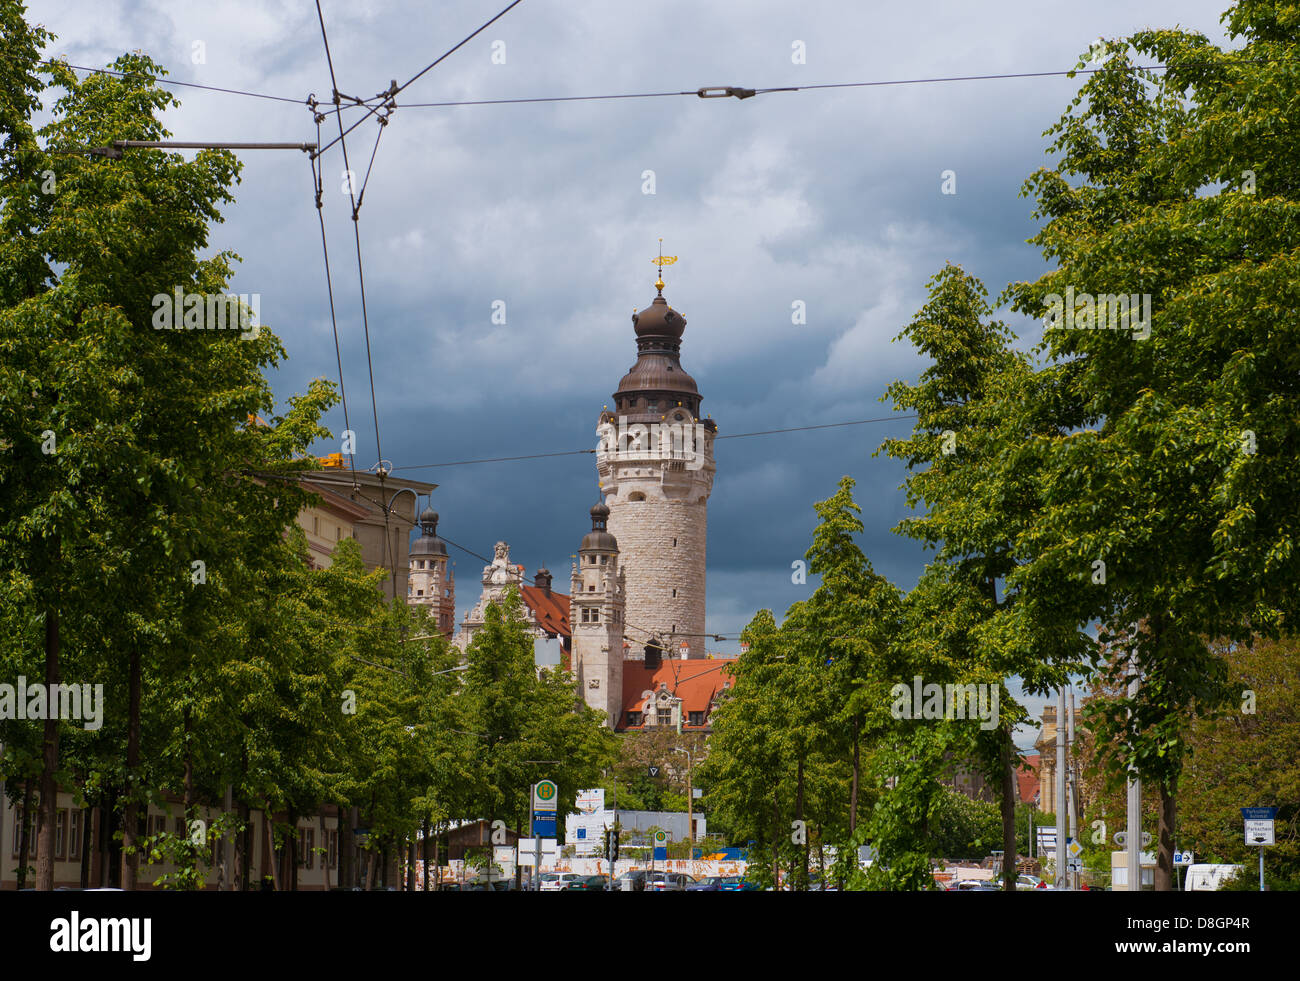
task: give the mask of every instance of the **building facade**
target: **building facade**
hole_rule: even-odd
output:
[[[409,547],[407,603],[427,607],[436,616],[439,632],[450,641],[455,631],[455,588],[454,575],[449,566],[446,545],[437,535],[438,513],[427,507],[420,515],[421,534]]]
[[[608,507],[599,503],[591,508],[592,529],[583,539],[571,574],[570,627],[572,634],[572,668],[585,703],[604,714],[607,726],[616,727],[620,718],[623,694],[623,620],[626,581],[620,568],[618,541],[607,529]]]
[[[716,470],[712,447],[717,427],[711,419],[700,420],[701,395],[693,378],[681,367],[679,346],[687,320],[664,299],[662,278],[656,284],[660,291],[649,307],[632,316],[638,351],[637,361],[617,386],[612,412],[607,406],[598,419],[597,467],[601,491],[609,511],[607,530],[618,542],[620,567],[625,575],[625,631],[638,647],[654,639],[673,657],[684,639],[700,657],[704,649],[707,506]]]

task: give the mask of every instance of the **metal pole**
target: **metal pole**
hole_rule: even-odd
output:
[[[1056,723],[1057,751],[1056,758],[1056,839],[1055,852],[1056,880],[1055,887],[1059,890],[1067,890],[1066,859],[1067,816],[1065,799],[1066,795],[1066,704],[1065,689],[1063,685],[1059,690]]]
[[[1127,837],[1126,842],[1128,887],[1128,891],[1141,891],[1141,782],[1135,774],[1128,779],[1127,802]],[[1130,655],[1131,678],[1128,688],[1128,698],[1133,699],[1138,694],[1139,680],[1135,658]]]
[[[1259,875],[1260,891],[1265,892],[1264,879],[1264,847],[1260,846],[1259,863]]]
[[[1072,838],[1081,839],[1079,816],[1077,775],[1075,771],[1075,696],[1071,687],[1068,700],[1067,759],[1067,772],[1069,785],[1067,794],[1070,835]],[[1077,889],[1080,884],[1080,872],[1074,871],[1070,878],[1072,888]]]

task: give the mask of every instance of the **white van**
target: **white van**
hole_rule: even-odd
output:
[[[1230,864],[1193,864],[1188,867],[1184,887],[1184,891],[1217,891],[1226,881],[1242,872],[1242,866]]]

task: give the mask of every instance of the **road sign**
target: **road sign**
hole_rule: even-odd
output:
[[[653,856],[654,860],[666,860],[667,856],[667,834],[663,831],[656,831],[654,835],[654,843]]]
[[[1253,846],[1275,846],[1274,829],[1274,822],[1270,820],[1246,820],[1245,825],[1245,844]]]
[[[518,846],[518,865],[523,866],[536,866],[539,855],[543,864],[552,859],[558,854],[558,841],[553,838],[542,838],[539,843],[537,839],[531,838],[519,839]]]
[[[531,835],[554,839],[557,835],[558,788],[553,781],[544,779],[532,786],[532,808]]]
[[[1066,849],[1069,859],[1078,859],[1083,853],[1083,846],[1076,840],[1071,839]]]
[[[1082,860],[1078,857],[1071,856],[1067,858],[1067,869],[1071,871],[1082,871]]]
[[[1277,807],[1247,807],[1241,809],[1245,827],[1245,841],[1246,845],[1261,847],[1275,845],[1274,826],[1277,811]]]
[[[1194,854],[1190,851],[1175,851],[1173,858],[1173,862],[1175,866],[1184,865],[1189,865],[1194,864]]]
[[[657,765],[648,765],[648,773],[651,778],[654,778],[658,777],[661,768]]]
[[[1114,842],[1120,847],[1126,847],[1127,843],[1127,832],[1116,832],[1113,837]],[[1152,840],[1151,834],[1147,832],[1142,832],[1141,837],[1142,848],[1150,845]]]
[[[545,810],[556,811],[558,807],[558,796],[556,783],[549,780],[541,780],[533,786],[533,795],[532,802],[534,811],[541,811]]]

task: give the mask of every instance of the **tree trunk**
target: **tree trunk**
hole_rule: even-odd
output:
[[[798,760],[797,772],[796,819],[803,823],[804,815],[804,759],[802,754]],[[802,891],[807,891],[808,887],[809,855],[806,824],[801,824],[804,841],[801,858],[800,876],[797,888]]]
[[[199,864],[199,858],[196,846],[192,844],[191,822],[197,818],[196,795],[194,782],[193,761],[191,742],[191,708],[187,703],[183,712],[184,742],[184,763],[183,782],[184,790],[183,813],[183,834],[187,843],[180,854],[189,856],[190,869],[197,875]],[[197,889],[201,886],[196,882],[193,888]]]
[[[857,812],[860,778],[859,738],[860,717],[855,713],[853,725],[853,752],[849,828],[850,838],[856,832]]]
[[[21,824],[19,830],[19,855],[17,873],[17,887],[20,891],[26,887],[27,873],[30,845],[31,811],[32,782],[30,777],[24,780],[24,790],[21,808]]]
[[[228,833],[223,833],[220,843],[219,891],[233,891],[235,887],[232,858],[233,843]],[[233,784],[227,783],[224,790],[222,817],[227,820],[233,811]]]
[[[38,822],[39,834],[36,877],[36,890],[53,892],[55,872],[55,848],[58,813],[58,790],[55,775],[58,768],[59,727],[57,703],[51,704],[50,696],[60,682],[59,650],[60,646],[58,613],[50,607],[45,613],[45,688],[46,704],[42,748],[42,768]],[[57,564],[58,546],[56,537],[54,548],[55,559]]]
[[[1174,780],[1171,784],[1160,784],[1158,825],[1159,845],[1156,868],[1154,872],[1154,887],[1156,891],[1172,891],[1174,883],[1173,879],[1174,873],[1173,861],[1177,803],[1177,784]]]
[[[139,832],[139,807],[137,799],[136,772],[139,765],[141,726],[140,713],[141,685],[141,656],[137,646],[132,646],[129,662],[128,729],[126,768],[126,790],[127,800],[123,818],[122,859],[121,883],[124,890],[136,890],[139,859],[137,848]]]
[[[87,807],[82,810],[82,818],[79,885],[82,890],[89,888],[91,868],[92,845],[93,841],[92,829],[96,808]]]
[[[239,806],[241,828],[236,838],[235,870],[232,879],[232,883],[239,891],[248,892],[250,885],[250,868],[252,861],[252,853],[253,835],[250,809],[246,801],[241,800]]]
[[[325,891],[330,891],[329,844],[329,833],[324,812],[323,805],[319,812],[319,827],[323,849],[321,856],[324,886]],[[341,810],[338,815],[341,819]]]
[[[779,879],[779,850],[783,831],[780,822],[779,806],[776,781],[773,782],[773,812],[774,822],[773,845],[773,884],[775,892],[780,890]]]
[[[1015,762],[1019,756],[1014,751],[1010,727],[1003,727],[1000,731],[1002,784],[1003,856],[1004,891],[1012,892],[1016,891],[1017,876],[1016,871],[1017,831],[1015,807],[1017,795],[1016,788]]]

